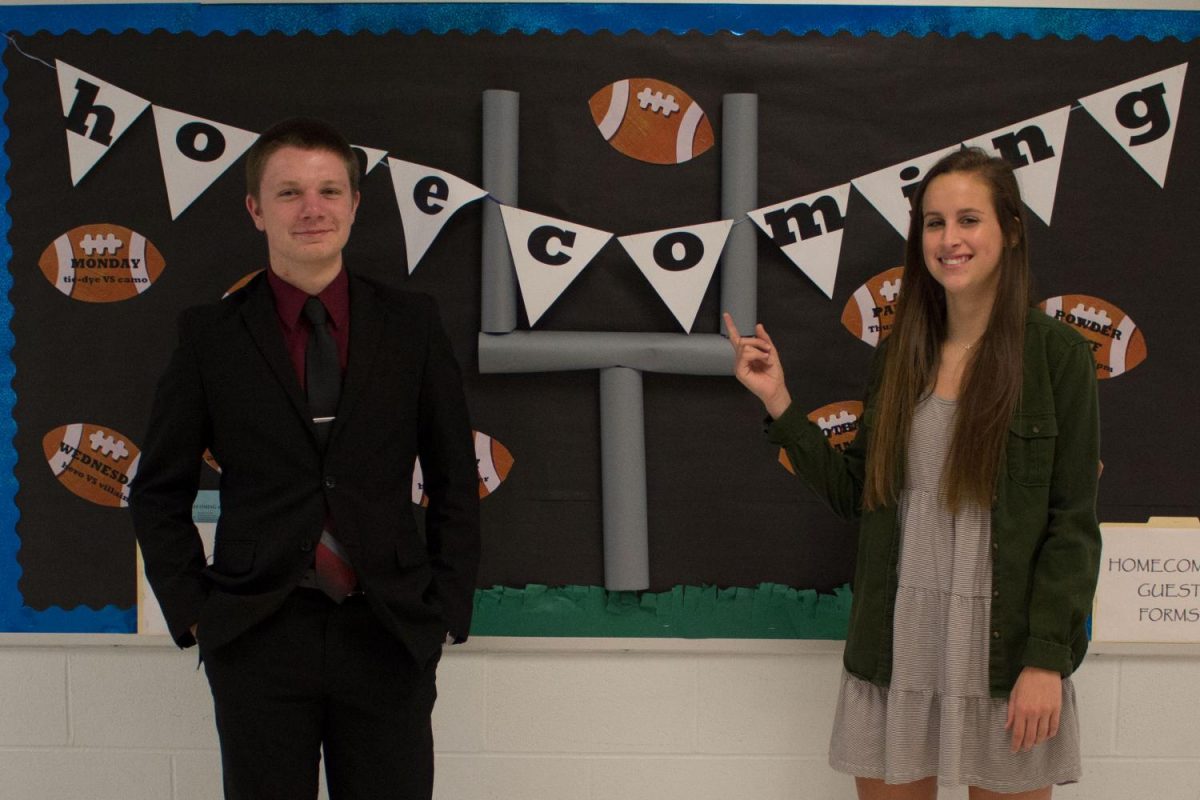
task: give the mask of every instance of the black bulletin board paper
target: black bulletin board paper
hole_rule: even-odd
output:
[[[60,60],[163,106],[254,131],[298,113],[330,119],[353,141],[480,182],[482,91],[503,88],[521,93],[520,207],[624,235],[720,219],[721,96],[746,91],[759,96],[759,201],[763,205],[850,181],[860,175],[1073,102],[1052,226],[1029,218],[1037,298],[1074,293],[1107,298],[1136,320],[1147,341],[1147,361],[1100,386],[1105,470],[1099,516],[1107,522],[1199,513],[1200,451],[1195,425],[1200,351],[1194,331],[1195,220],[1200,218],[1200,61],[1196,42],[1146,40],[793,34],[306,34],[39,33],[19,37],[22,49],[50,63]],[[218,298],[236,280],[265,265],[265,247],[244,211],[240,160],[174,221],[169,213],[152,115],[146,112],[77,187],[71,185],[55,71],[10,47],[4,53],[13,313],[18,591],[28,609],[130,607],[134,604],[134,542],[128,516],[69,494],[47,468],[42,436],[64,423],[100,421],[134,438],[142,435],[154,385],[175,341],[175,317],[182,308]],[[435,295],[464,373],[474,426],[501,441],[516,459],[507,481],[483,502],[484,554],[478,586],[602,585],[597,373],[480,375],[475,350],[480,314],[480,211],[473,205],[455,215],[410,277],[405,269],[402,227],[385,165],[363,178],[363,200],[346,258],[351,268],[376,279]],[[731,378],[645,375],[651,592],[686,586],[752,587],[764,583],[828,592],[852,579],[854,533],[784,471],[760,432],[760,408]],[[764,237],[759,237],[759,315],[781,348],[796,401],[807,409],[860,396],[871,349],[841,327],[841,308],[858,285],[902,259],[902,239],[861,195],[852,191],[833,300],[827,299]],[[718,146],[687,164],[653,167],[618,154],[596,133],[586,99],[614,79],[653,75],[685,88],[710,116]],[[58,235],[81,224],[114,222],[140,232],[162,252],[166,267],[147,292],[119,303],[82,303],[63,296],[37,269],[38,258]],[[1078,98],[1187,61],[1194,70],[1185,84],[1165,188],[1156,184],[1076,102]],[[675,320],[616,243],[607,247],[537,324],[539,330],[677,332]],[[694,332],[718,332],[716,279],[701,306]],[[205,488],[216,488],[217,473],[205,470]]]

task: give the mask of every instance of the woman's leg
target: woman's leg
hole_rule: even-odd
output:
[[[1053,786],[1048,786],[1038,789],[1024,792],[1012,793],[999,793],[972,786],[969,789],[969,800],[1050,800]]]
[[[859,800],[936,800],[937,794],[937,786],[936,777],[931,776],[914,782],[902,784],[888,784],[880,779],[855,777],[856,785]]]

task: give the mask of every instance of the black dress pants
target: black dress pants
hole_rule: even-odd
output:
[[[226,800],[304,800],[316,797],[322,745],[330,800],[430,800],[433,780],[433,749],[430,717],[436,697],[435,676],[438,657],[418,666],[400,642],[379,624],[364,597],[357,596],[337,605],[316,589],[296,589],[277,613],[231,642],[210,652],[203,648],[203,630],[197,632],[214,701]]]

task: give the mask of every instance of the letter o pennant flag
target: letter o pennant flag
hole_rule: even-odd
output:
[[[686,332],[690,332],[733,223],[731,219],[685,227],[628,235],[618,239]]]
[[[153,111],[162,165],[172,220],[177,218],[257,140],[259,134],[158,106],[153,106]]]

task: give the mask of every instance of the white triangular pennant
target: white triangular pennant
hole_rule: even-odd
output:
[[[486,195],[486,191],[444,171],[390,157],[388,163],[399,208],[404,233],[408,271],[410,275],[445,224],[461,207]]]
[[[748,216],[762,229],[802,272],[832,300],[839,262],[844,220],[848,205],[850,182],[842,185],[749,212]]]
[[[388,151],[359,145],[352,145],[352,149],[362,152],[365,158],[365,163],[363,173],[365,175],[369,174],[387,155]]]
[[[896,164],[886,168],[852,180],[854,186],[903,237],[907,237],[910,214],[909,192],[923,177],[927,169],[944,156],[959,149],[957,144],[950,147]]]
[[[993,155],[1006,159],[1013,165],[1024,203],[1044,222],[1050,225],[1071,107],[1065,107],[965,141],[964,146],[978,147]]]
[[[686,332],[690,332],[733,223],[732,219],[715,222],[623,236],[618,239]]]
[[[241,156],[257,138],[259,134],[155,105],[153,110],[162,165],[172,219],[176,218]]]
[[[90,170],[111,148],[130,126],[150,105],[150,101],[92,76],[56,59],[58,83],[66,130],[72,184],[77,185]]]
[[[1079,99],[1081,104],[1126,151],[1161,187],[1165,185],[1187,65],[1185,63]]]
[[[526,312],[532,327],[612,237],[611,233],[519,209],[515,207],[500,205],[502,216]]]

